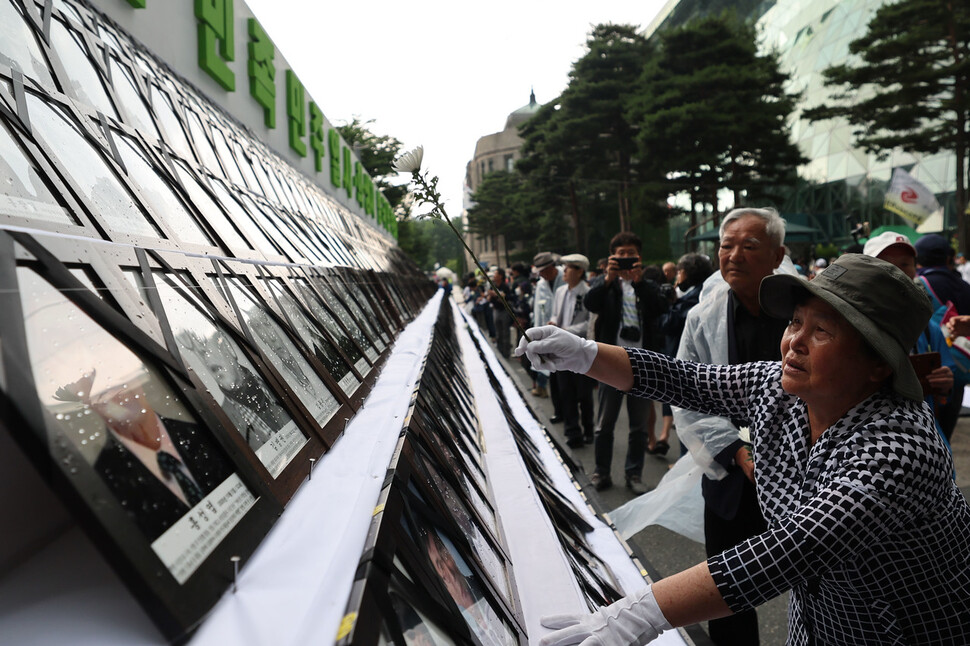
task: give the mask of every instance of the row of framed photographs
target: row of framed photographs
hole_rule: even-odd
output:
[[[482,454],[482,443],[476,406],[462,362],[454,360],[460,353],[451,305],[443,302],[429,352],[400,443],[369,534],[348,609],[340,644],[398,643],[403,644],[511,644],[527,642],[513,572],[501,528],[501,516],[494,507]],[[593,528],[554,485],[533,441],[515,418],[494,373],[486,369],[541,501],[552,521],[564,553],[591,610],[622,597],[610,567],[592,549],[585,536]]]
[[[435,288],[405,266],[396,274],[244,262],[0,229],[0,336],[4,341],[0,426],[14,437],[61,496],[169,639],[183,640],[231,582],[230,555],[245,562],[307,474],[310,464],[335,442],[364,399],[393,340]]]
[[[621,588],[610,566],[594,552],[586,537],[593,528],[573,504],[556,487],[534,440],[518,420],[510,405],[505,391],[486,357],[482,344],[474,333],[469,336],[483,364],[492,389],[496,395],[517,447],[542,503],[551,519],[561,545],[590,610],[594,610],[622,598]],[[558,450],[560,467],[570,472],[575,471],[577,465],[564,463],[565,451]],[[597,511],[587,505],[587,510],[597,515]],[[538,419],[532,409],[525,405],[534,418]],[[554,447],[555,443],[546,433],[546,438]],[[626,544],[617,533],[617,538],[622,544]],[[627,545],[628,555],[635,560]]]
[[[461,361],[450,303],[443,300],[426,360],[387,479],[365,545],[337,644],[527,644],[512,567],[487,479],[475,403]]]
[[[5,53],[0,68],[0,165],[7,183],[0,198],[0,224],[18,225],[145,246],[171,248],[255,260],[389,270],[387,234],[362,223],[333,198],[288,165],[144,49],[83,3],[0,0],[0,48]]]
[[[464,368],[452,304],[443,301],[425,363],[365,546],[338,640],[339,646],[393,643],[410,646],[433,644],[528,644],[511,561],[503,533],[501,515],[495,506],[482,453],[483,442],[476,403]],[[567,562],[591,611],[622,598],[621,587],[609,564],[597,555],[586,538],[592,527],[579,510],[557,489],[534,440],[515,417],[506,395],[474,334],[470,334],[540,500],[551,521]]]

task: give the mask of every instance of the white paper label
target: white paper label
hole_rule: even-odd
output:
[[[236,473],[232,474],[163,534],[152,543],[152,548],[178,582],[184,583],[230,532],[257,500]]]
[[[255,452],[262,463],[274,478],[278,475],[298,452],[308,440],[299,429],[295,422],[291,421],[272,436]]]

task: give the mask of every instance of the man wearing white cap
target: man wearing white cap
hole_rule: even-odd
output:
[[[954,364],[949,348],[939,327],[931,322],[918,340],[911,353],[920,354],[931,352],[939,354],[941,365],[926,374],[925,379],[928,388],[933,390],[924,398],[933,410],[938,432],[948,441],[948,437],[940,425],[938,409],[946,402],[948,397],[954,396],[953,389],[954,382],[953,373]],[[892,231],[888,231],[869,239],[864,246],[863,253],[890,263],[897,267],[911,279],[916,279],[916,249],[906,236]]]
[[[589,312],[585,307],[583,301],[589,287],[584,278],[590,262],[585,256],[577,253],[562,256],[564,284],[557,288],[554,296],[553,315],[548,322],[582,338],[587,337]],[[561,410],[564,418],[564,431],[569,448],[578,448],[593,443],[594,434],[593,380],[585,375],[567,371],[557,374]]]

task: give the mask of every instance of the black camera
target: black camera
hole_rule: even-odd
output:
[[[627,341],[634,342],[638,342],[641,337],[641,331],[639,327],[631,326],[622,326],[619,332],[619,337]]]
[[[617,265],[620,270],[629,270],[633,268],[638,259],[635,257],[617,257],[616,260]]]
[[[668,283],[661,283],[659,286],[659,290],[662,297],[666,300],[672,302],[676,301],[677,297],[676,292],[674,286]]]

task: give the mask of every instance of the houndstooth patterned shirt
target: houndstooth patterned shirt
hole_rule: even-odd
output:
[[[767,362],[733,366],[719,366],[682,362],[644,350],[628,349],[634,373],[633,394],[714,415],[750,420],[759,501],[770,528],[707,561],[719,592],[734,612],[754,607],[791,588],[788,645],[970,645],[970,506],[951,478],[953,460],[934,429],[931,411],[922,403],[911,402],[888,392],[879,392],[853,407],[811,446],[806,404],[782,390],[780,363]]]

